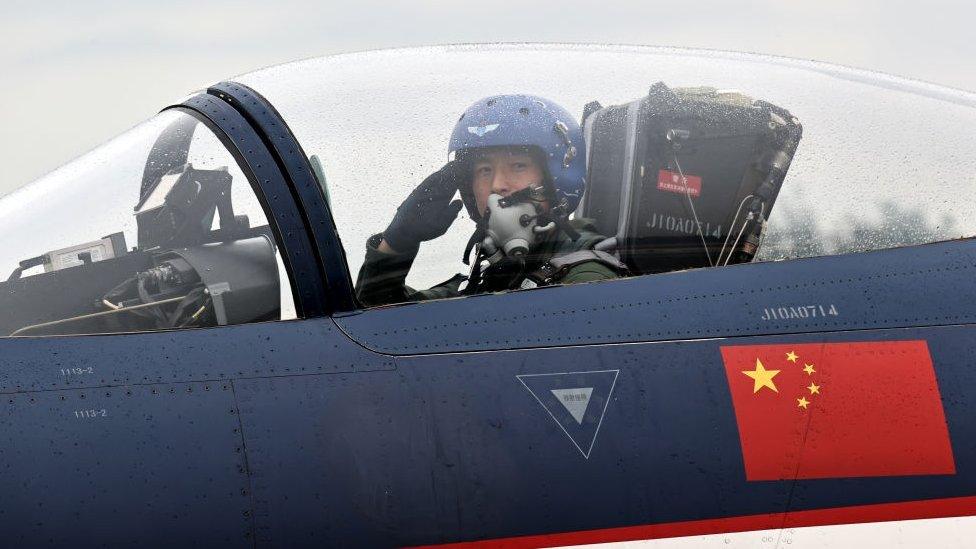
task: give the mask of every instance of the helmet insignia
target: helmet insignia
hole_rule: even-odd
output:
[[[487,134],[495,130],[499,127],[499,124],[489,124],[491,125],[479,126],[471,126],[467,128],[468,132],[477,136],[482,137]]]

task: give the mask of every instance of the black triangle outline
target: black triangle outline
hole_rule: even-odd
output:
[[[518,380],[547,413],[587,461],[591,454],[600,430],[616,384],[620,371],[619,369],[609,369],[607,370],[594,370],[571,372],[562,372],[538,374],[520,374],[515,376]],[[530,387],[523,381],[522,377],[535,377],[603,373],[609,373],[614,372],[613,380],[607,394],[597,427],[593,434],[588,450],[584,451],[547,406],[542,401]]]

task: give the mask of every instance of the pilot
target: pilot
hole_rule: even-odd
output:
[[[615,256],[592,248],[606,238],[596,232],[591,221],[583,219],[569,220],[585,189],[585,146],[579,126],[567,111],[549,100],[529,95],[505,95],[483,98],[464,111],[453,131],[448,151],[455,159],[422,181],[400,205],[385,231],[368,239],[365,261],[359,273],[356,289],[358,298],[365,307],[557,284],[568,284],[616,278],[626,273],[626,267]],[[413,290],[404,283],[421,243],[445,235],[463,206],[477,225],[462,258],[468,264],[473,250],[475,256],[469,276],[459,275],[427,290]],[[458,191],[462,199],[451,201]]]

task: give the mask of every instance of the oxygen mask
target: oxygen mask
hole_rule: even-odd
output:
[[[541,236],[555,228],[555,223],[547,220],[543,207],[540,187],[530,187],[506,197],[496,194],[489,195],[487,205],[487,219],[486,236],[482,243],[482,251],[490,264],[495,264],[504,257],[523,258]]]

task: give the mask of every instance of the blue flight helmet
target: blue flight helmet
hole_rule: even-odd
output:
[[[568,111],[551,101],[532,95],[513,94],[487,97],[479,100],[465,110],[453,130],[448,151],[460,160],[466,152],[479,148],[512,146],[537,148],[545,160],[544,166],[547,178],[545,185],[551,194],[553,214],[568,216],[578,205],[585,189],[585,172],[586,150],[580,126]],[[473,219],[479,219],[471,190],[462,185],[461,195]]]

